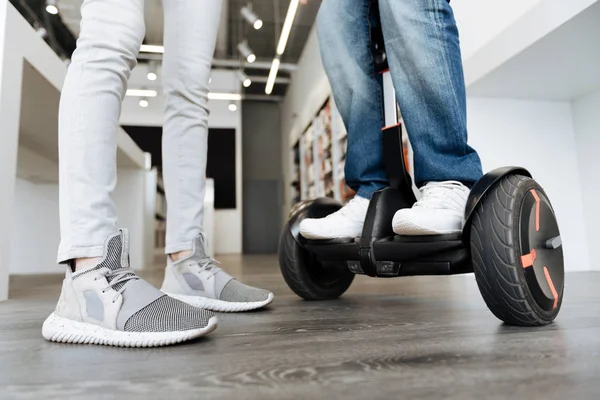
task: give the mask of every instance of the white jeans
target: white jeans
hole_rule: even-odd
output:
[[[60,215],[61,241],[58,252],[58,263],[69,259],[102,256],[104,239],[117,230],[117,211],[110,196],[116,185],[116,139],[122,102],[131,70],[135,67],[137,55],[145,35],[144,14],[144,0],[84,0],[81,10],[81,32],[68,71],[61,96],[59,122]],[[167,253],[191,249],[192,241],[202,229],[208,128],[207,94],[212,59],[215,47],[222,0],[163,0],[164,14],[164,29],[163,88],[166,100],[163,134],[163,172],[168,206],[166,248]]]

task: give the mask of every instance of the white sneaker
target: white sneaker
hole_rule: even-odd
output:
[[[451,181],[443,182],[430,182],[421,188],[422,198],[415,203],[412,208],[398,210],[393,218],[392,225],[394,232],[399,235],[427,235],[448,234],[461,232],[465,209],[470,190],[460,182]]]
[[[194,307],[169,297],[137,276],[129,267],[128,238],[126,230],[122,230],[106,238],[103,258],[94,268],[73,273],[68,267],[63,283],[62,290],[56,309],[45,321],[42,328],[42,335],[49,341],[67,343],[98,344],[129,347],[148,347],[169,345],[193,339],[211,333],[217,326],[217,317],[211,312]]]
[[[214,311],[227,312],[234,312],[254,310],[264,307],[273,301],[274,297],[272,292],[243,284],[235,279],[217,266],[218,262],[207,255],[205,249],[205,237],[201,234],[194,239],[192,246],[192,254],[185,259],[174,262],[168,257],[164,280],[161,290],[174,298],[194,306]]]
[[[356,196],[347,204],[339,210],[323,218],[316,219],[312,218],[304,219],[300,225],[300,234],[307,239],[328,239],[348,237],[358,237],[361,235],[369,204],[369,200],[362,197]]]

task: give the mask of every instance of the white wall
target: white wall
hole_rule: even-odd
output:
[[[0,234],[0,301],[7,299],[8,274],[14,271],[14,265],[30,270],[41,265],[51,267],[56,259],[56,241],[54,233],[58,226],[39,229],[37,221],[30,217],[38,215],[41,221],[48,222],[58,215],[58,207],[52,209],[53,203],[49,198],[53,192],[43,185],[37,190],[25,185],[21,185],[16,178],[18,145],[20,130],[21,104],[24,93],[30,88],[23,84],[24,71],[29,64],[34,66],[47,65],[39,74],[56,88],[62,85],[64,65],[8,1],[0,1],[0,188],[0,219],[3,223],[3,228]],[[31,197],[22,200],[19,196],[24,192],[31,196],[39,194],[41,198],[39,206]],[[20,221],[15,223],[16,210],[24,215],[26,222]],[[20,252],[24,254],[16,265],[13,261]],[[47,258],[37,257],[39,254],[51,255]],[[20,239],[24,239],[29,246],[25,246]],[[45,133],[52,134],[52,128]]]
[[[462,44],[465,78],[468,87],[494,71],[500,66],[555,30],[599,0],[508,0],[495,2],[491,0],[459,0],[455,5],[459,29],[462,34]]]
[[[237,102],[238,110],[234,112],[229,111],[228,106],[231,101],[209,100],[209,128],[232,128],[236,130],[236,209],[220,210],[215,210],[214,233],[215,231],[214,245],[216,254],[242,253],[242,139],[241,102]],[[149,82],[146,78],[147,68],[143,63],[134,70],[129,81],[129,87],[137,89],[144,88],[157,90],[160,94],[155,98],[149,99],[149,107],[141,108],[138,103],[140,99],[136,97],[126,97],[123,103],[122,113],[120,121],[121,125],[146,126],[163,126],[163,120],[164,98],[161,93],[160,68],[158,71],[159,79],[153,82]],[[212,70],[211,77],[210,90],[214,92],[229,93],[240,93],[240,82],[233,71],[225,70]]]
[[[17,179],[15,187],[15,194],[19,201],[15,201],[12,216],[12,228],[10,234],[11,248],[9,265],[11,274],[28,274],[59,273],[64,272],[64,268],[58,266],[55,261],[60,238],[58,195],[58,184],[37,184],[21,179]],[[39,229],[31,229],[35,226]]]
[[[18,178],[15,187],[15,197],[19,200],[14,202],[12,216],[12,229],[10,233],[10,250],[9,274],[37,274],[62,273],[65,269],[55,263],[60,236],[58,193],[58,185],[54,183],[40,183]],[[139,205],[145,201],[145,181],[155,182],[152,172],[135,169],[120,169],[118,184],[113,195],[118,210],[121,226],[130,228],[130,255],[135,269],[150,268],[153,263],[153,245],[154,213],[147,220],[145,214],[137,211],[150,208]]]
[[[576,142],[578,154],[579,178],[582,190],[583,204],[583,211],[586,219],[588,244],[590,250],[600,243],[600,213],[597,208],[600,203],[600,158],[598,154],[600,150],[600,91],[576,100],[572,103]],[[594,262],[593,269],[600,269],[600,265]]]
[[[547,193],[554,208],[558,219],[564,245],[565,265],[568,271],[591,269],[581,188],[579,182],[579,171],[572,112],[570,102],[540,102],[506,99],[468,98],[468,114],[469,142],[481,155],[484,172],[500,166],[513,165],[522,166],[528,169]]]
[[[450,4],[452,5],[460,33],[462,54],[464,59],[468,58],[530,10],[543,0],[452,0]]]
[[[503,97],[539,100],[566,101],[578,98],[600,90],[600,47],[597,42],[600,35],[600,2],[597,2],[523,50],[499,66],[492,66],[493,70],[468,87],[469,95],[480,97]],[[560,57],[559,54],[568,56]]]
[[[4,42],[6,34],[6,22],[8,6],[8,2],[4,1],[5,2],[0,2],[0,77],[2,76],[2,72],[3,64],[2,60],[4,55]],[[0,78],[0,85],[2,84],[2,80]]]
[[[17,138],[12,138],[12,142],[4,144],[0,148],[0,166],[2,170],[8,168],[7,173],[3,173],[0,169],[0,187],[8,187],[7,194],[3,188],[3,195],[0,195],[0,219],[8,218],[12,208],[13,190],[10,188],[14,186],[14,169],[17,169],[13,165],[16,157],[12,153],[17,144]],[[1,1],[0,4],[0,116],[1,120],[0,123],[4,124],[4,116],[2,112],[3,104],[9,100],[2,97],[4,91],[3,86],[3,71],[5,52],[5,43],[7,24],[8,1]],[[10,246],[8,242],[9,233],[0,233],[0,302],[8,298],[8,260],[5,254],[9,253]],[[1,139],[4,143],[4,135],[0,135]]]

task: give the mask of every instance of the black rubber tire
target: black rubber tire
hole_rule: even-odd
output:
[[[481,201],[474,214],[471,226],[471,247],[472,259],[476,281],[485,302],[492,313],[498,318],[508,324],[520,326],[536,326],[548,324],[554,320],[559,312],[563,297],[563,284],[557,289],[560,295],[558,306],[550,311],[543,310],[536,302],[526,281],[524,270],[520,263],[519,234],[519,222],[521,205],[528,192],[533,189],[547,198],[544,191],[536,181],[528,177],[520,175],[508,175],[491,188]]]
[[[285,281],[292,291],[305,300],[329,300],[338,298],[349,288],[355,276],[348,268],[344,262],[323,266],[319,261],[300,246],[296,241],[287,224],[280,237],[278,254],[280,268]]]

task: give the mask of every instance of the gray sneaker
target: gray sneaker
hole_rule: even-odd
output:
[[[170,296],[195,306],[214,311],[227,312],[234,312],[254,310],[264,307],[273,301],[275,295],[268,291],[246,285],[236,280],[216,265],[217,261],[207,256],[205,249],[205,237],[201,234],[194,239],[192,253],[188,258],[175,262],[168,258],[164,281],[161,290]]]
[[[186,341],[205,335],[216,329],[218,322],[217,317],[208,311],[191,306],[168,296],[137,276],[129,267],[128,235],[126,230],[121,230],[105,239],[104,256],[97,266],[91,269],[73,273],[68,267],[63,283],[62,290],[56,309],[43,323],[42,334],[47,340],[68,343],[98,344],[129,347],[149,347],[169,345]]]

